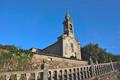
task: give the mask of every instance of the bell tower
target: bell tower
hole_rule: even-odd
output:
[[[69,12],[70,11],[67,11],[64,22],[63,21],[64,29],[64,34],[65,34],[70,37],[74,38],[74,29],[73,24],[71,20],[71,18]]]

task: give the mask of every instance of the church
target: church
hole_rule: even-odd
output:
[[[81,60],[81,55],[80,42],[78,42],[75,38],[74,30],[74,26],[71,19],[69,12],[67,12],[65,16],[65,18],[63,22],[64,31],[62,35],[59,37],[58,37],[57,41],[53,44],[47,47],[42,50],[44,53],[52,54],[53,55],[57,55],[62,57],[71,58],[75,58]]]

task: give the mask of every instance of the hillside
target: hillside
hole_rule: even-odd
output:
[[[0,72],[3,71],[11,71],[26,70],[30,70],[37,69],[39,66],[39,64],[34,64],[33,60],[32,62],[33,54],[35,53],[33,53],[29,50],[20,49],[14,46],[8,45],[0,45]],[[109,53],[105,51],[107,50],[100,48],[98,44],[89,44],[85,46],[81,49],[82,51],[82,56],[83,60],[87,60],[88,61],[90,57],[91,56],[95,63],[96,59],[99,63],[110,62],[111,60],[116,61],[120,61],[120,55],[112,55],[112,53]],[[50,64],[55,65],[59,63],[60,62],[56,62],[52,61],[54,62]],[[43,58],[41,56],[40,59],[41,57],[41,62],[43,62]],[[63,64],[65,63],[61,64],[59,65],[65,65]],[[35,67],[36,66],[38,67]],[[52,69],[52,66],[51,67]]]
[[[31,60],[31,58],[33,54],[33,53],[28,50],[19,49],[14,46],[8,45],[2,46],[4,45],[0,45],[0,71],[12,71],[23,70],[32,69],[31,63],[32,65]]]

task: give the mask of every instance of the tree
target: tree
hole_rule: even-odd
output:
[[[120,56],[118,57],[119,56],[115,56],[110,53],[105,50],[107,49],[100,48],[98,44],[93,44],[91,43],[85,46],[81,49],[82,53],[82,56],[83,60],[87,60],[88,61],[90,57],[90,55],[95,63],[96,59],[99,63],[110,62],[110,60],[112,60],[116,61],[120,60]]]

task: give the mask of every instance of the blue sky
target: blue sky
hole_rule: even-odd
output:
[[[81,46],[83,46],[91,42],[93,43],[97,43],[103,48],[104,48],[108,49],[106,50],[115,54],[120,54],[120,4],[120,0],[0,0],[0,44],[10,44],[15,45],[21,48],[29,48],[34,47],[39,48],[43,48],[53,43],[57,40],[57,37],[61,35],[63,31],[63,27],[62,22],[63,22],[66,11],[68,8],[70,11],[71,17],[75,27],[75,32],[76,38],[80,40],[81,44]]]

